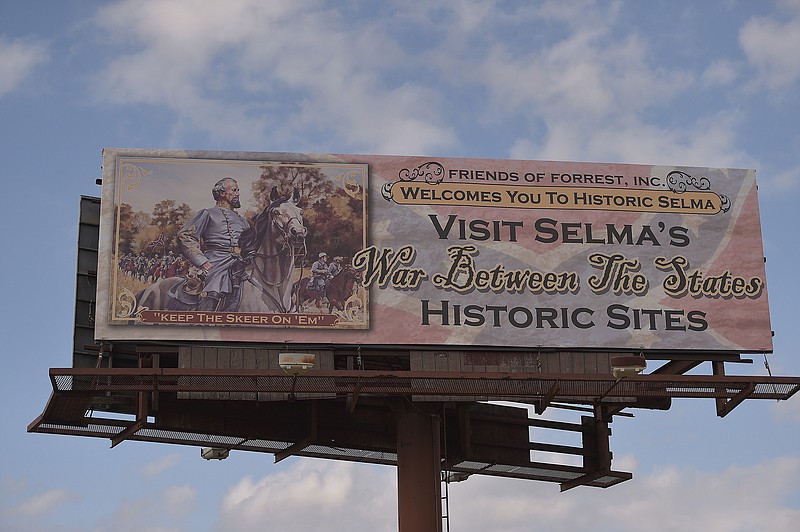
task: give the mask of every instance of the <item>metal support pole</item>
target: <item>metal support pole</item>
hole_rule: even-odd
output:
[[[440,532],[442,525],[441,490],[441,473],[440,416],[436,413],[430,413],[404,399],[394,402],[397,431],[398,510],[399,532]]]

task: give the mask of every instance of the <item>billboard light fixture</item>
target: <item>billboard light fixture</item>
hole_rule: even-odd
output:
[[[221,460],[226,459],[229,455],[229,449],[223,448],[201,448],[201,457],[206,460]]]
[[[613,376],[618,379],[626,377],[636,376],[642,372],[647,366],[645,356],[619,356],[617,357],[611,357],[611,371]]]
[[[472,474],[470,473],[449,471],[445,475],[443,480],[447,483],[456,482],[462,482],[467,480]]]
[[[306,353],[279,353],[279,365],[286,373],[295,377],[314,367],[316,358],[316,354]]]

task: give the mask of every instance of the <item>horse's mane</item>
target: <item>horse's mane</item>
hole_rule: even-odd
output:
[[[256,253],[263,239],[264,232],[269,229],[271,211],[275,208],[289,200],[289,196],[275,199],[253,219],[251,226],[240,234],[239,244],[242,258],[246,259],[252,254]]]

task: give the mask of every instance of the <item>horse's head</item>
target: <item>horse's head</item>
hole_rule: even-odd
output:
[[[277,187],[273,187],[270,197],[271,202],[270,206],[272,222],[274,227],[278,233],[278,240],[283,240],[282,244],[290,246],[297,250],[304,246],[307,233],[307,229],[304,224],[303,217],[303,211],[298,205],[300,198],[299,192],[297,188],[294,189],[292,195],[288,197],[280,197],[277,190]]]
[[[361,272],[356,270],[352,265],[348,264],[341,270],[340,274],[344,276],[347,282],[352,282],[356,284],[362,285]]]
[[[254,220],[251,228],[243,232],[240,238],[240,243],[243,257],[261,256],[266,257],[276,257],[282,252],[288,250],[292,256],[305,253],[305,240],[307,233],[303,220],[303,211],[298,205],[300,198],[299,191],[295,188],[291,196],[279,196],[277,187],[273,187],[270,196],[270,203]]]

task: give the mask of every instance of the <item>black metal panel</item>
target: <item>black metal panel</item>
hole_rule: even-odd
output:
[[[100,214],[100,199],[95,197],[81,196],[79,216],[76,284],[72,366],[76,368],[95,367],[99,350],[95,348],[94,331],[95,304],[97,280],[98,253]]]

